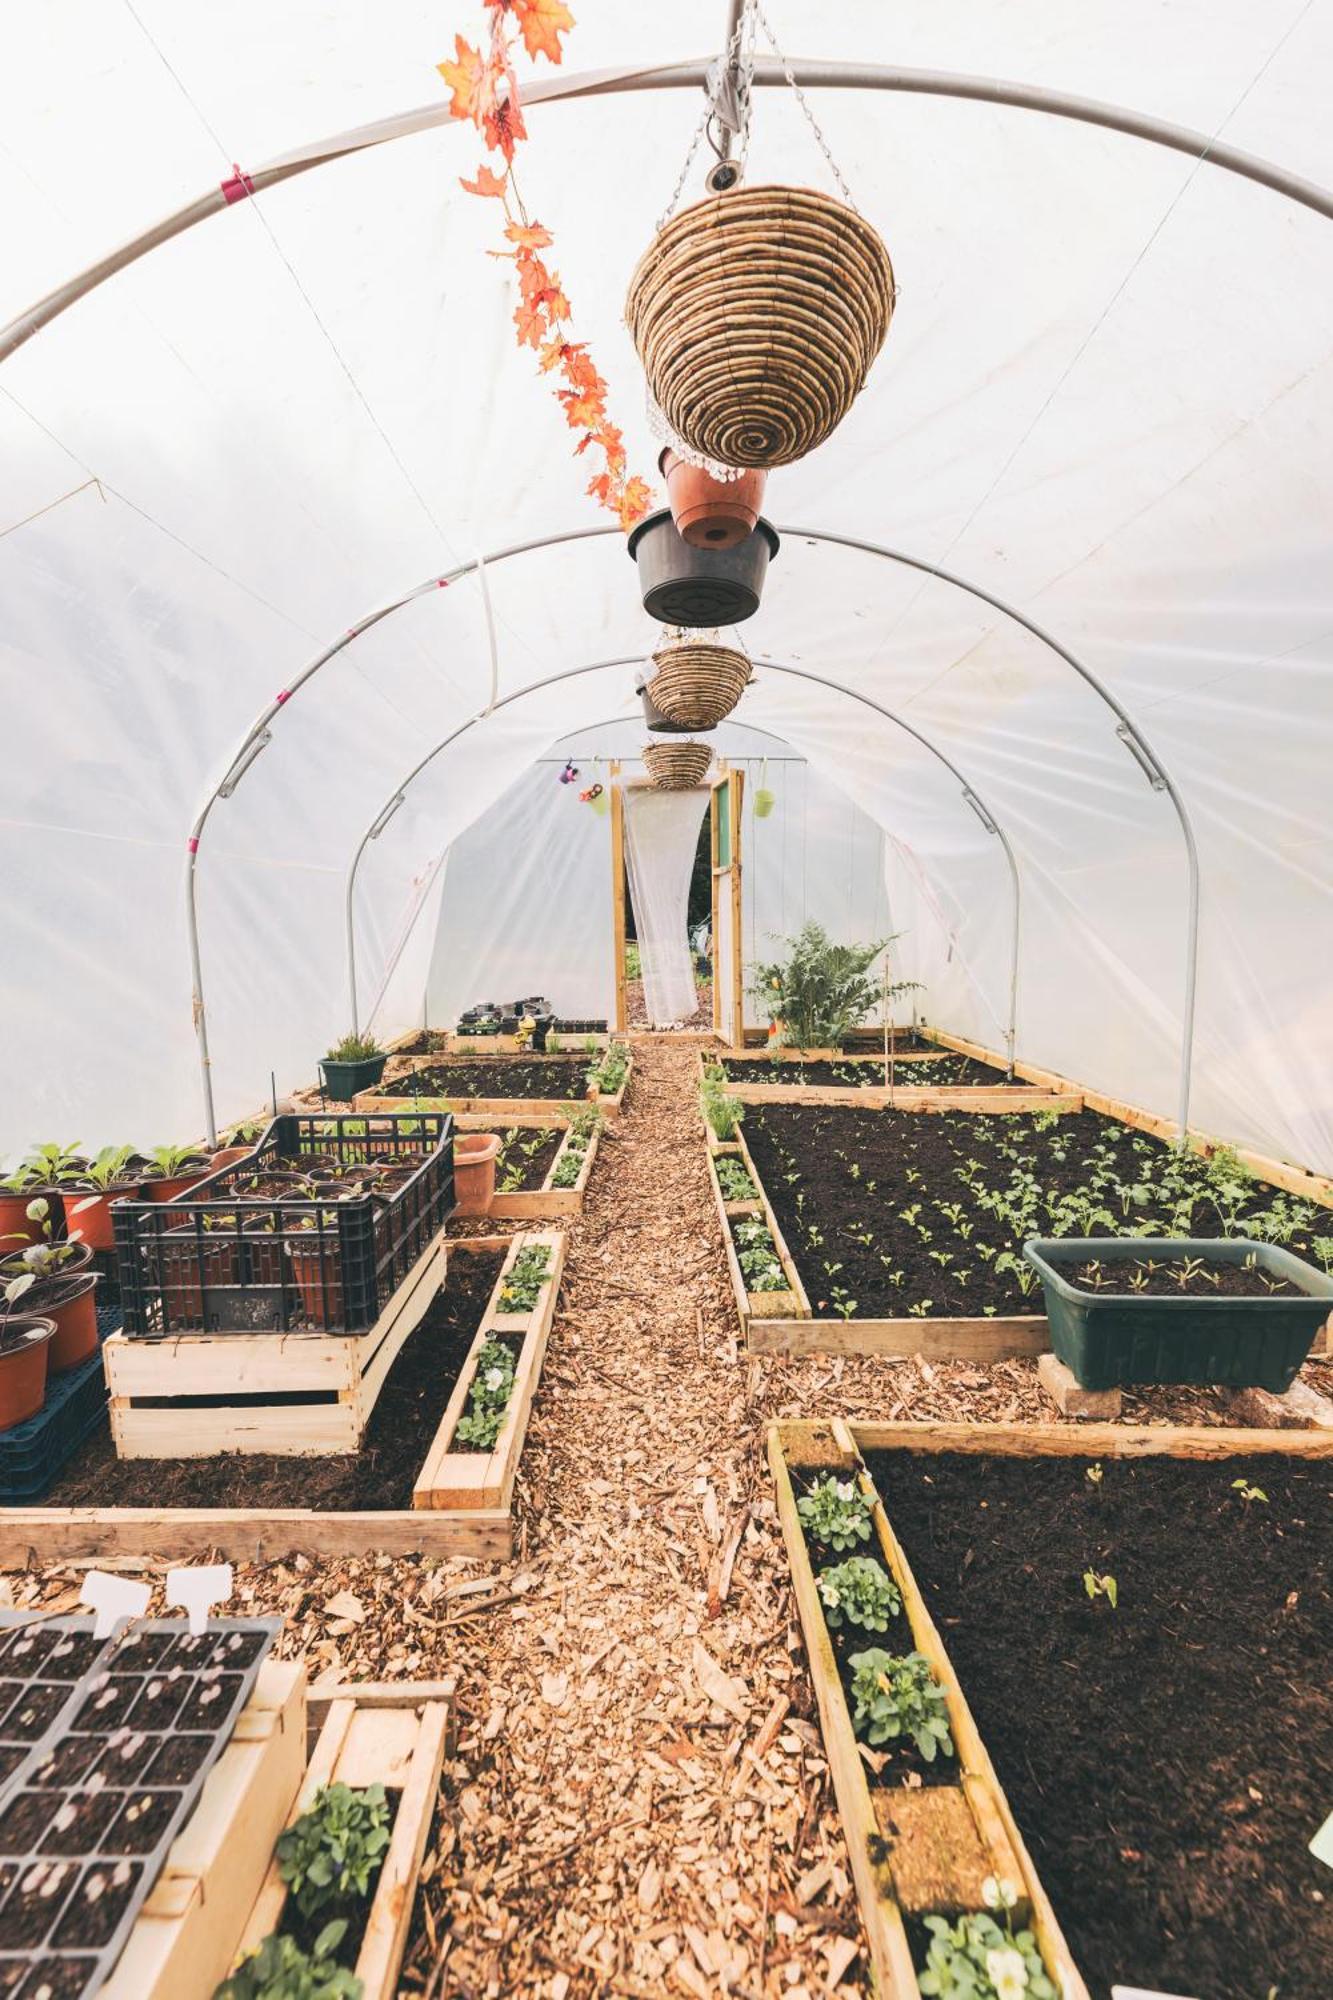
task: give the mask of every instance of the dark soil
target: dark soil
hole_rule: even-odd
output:
[[[29,1685],[26,1695],[15,1703],[5,1722],[5,1735],[10,1741],[31,1743],[40,1738],[71,1696],[69,1684],[37,1682]]]
[[[18,1951],[38,1945],[47,1937],[52,1923],[73,1887],[77,1871],[75,1865],[67,1861],[52,1860],[39,1863],[28,1869],[3,1906],[5,1949]]]
[[[35,1995],[41,1993],[49,2000],[78,2000],[87,1990],[96,1965],[96,1959],[61,1956],[40,1961],[33,1967],[29,1986],[24,1990]]]
[[[110,1939],[135,1890],[142,1866],[122,1860],[109,1863],[95,1863],[85,1873],[68,1905],[52,1941],[58,1946],[99,1948]]]
[[[103,1851],[112,1854],[145,1854],[151,1850],[177,1810],[181,1794],[176,1790],[135,1789],[125,1801],[120,1815],[103,1844]]]
[[[518,1099],[539,1099],[583,1102],[587,1097],[586,1074],[589,1060],[581,1055],[570,1057],[535,1057],[449,1058],[383,1083],[382,1093],[403,1098],[428,1097]]]
[[[917,1113],[784,1104],[748,1106],[744,1129],[747,1143],[816,1313],[825,1316],[850,1299],[856,1302],[853,1318],[1041,1313],[1043,1296],[1035,1278],[1025,1293],[1012,1268],[995,1269],[1005,1253],[1019,1259],[1029,1236],[1136,1234],[1155,1223],[1157,1235],[1276,1234],[1274,1218],[1303,1217],[1284,1246],[1314,1262],[1310,1236],[1327,1233],[1327,1214],[1238,1172],[1229,1195],[1210,1183],[1210,1163],[1087,1111],[1075,1114]],[[1074,1197],[1087,1196],[1107,1219],[1095,1219]],[[999,1196],[1010,1212],[994,1214],[982,1201]],[[1182,1223],[1179,1200],[1193,1203]]]
[[[67,1737],[58,1743],[51,1755],[32,1773],[29,1782],[38,1787],[57,1788],[75,1783],[89,1771],[101,1751],[101,1745],[96,1739]]]
[[[540,1190],[566,1134],[563,1128],[497,1127],[493,1130],[501,1140],[501,1150],[496,1161],[495,1187],[497,1192],[505,1194]]]
[[[766,1063],[726,1058],[723,1063],[728,1079],[740,1083],[798,1085],[845,1088],[884,1088],[886,1080],[883,1060],[843,1060],[785,1061],[778,1057]],[[957,1087],[1006,1087],[1010,1081],[1003,1070],[961,1055],[943,1054],[938,1059],[893,1065],[892,1076],[894,1088]],[[1013,1087],[1032,1088],[1020,1079],[1014,1078]]]
[[[1301,1289],[1288,1280],[1260,1270],[1207,1257],[1190,1259],[1120,1260],[1077,1267],[1059,1266],[1061,1276],[1092,1298],[1132,1294],[1205,1298],[1222,1295],[1256,1298],[1302,1296]]]
[[[59,1812],[62,1819],[70,1819],[66,1807],[73,1809],[73,1817],[68,1824],[53,1825],[40,1842],[41,1852],[48,1854],[80,1856],[99,1851],[108,1829],[124,1802],[124,1794],[105,1792],[78,1795],[63,1801]],[[49,1799],[44,1802],[49,1813],[52,1804]]]
[[[186,1784],[208,1755],[213,1739],[206,1735],[192,1736],[175,1735],[161,1747],[146,1775],[155,1784]]]
[[[860,1752],[870,1790],[956,1784],[959,1775],[958,1758],[939,1754],[929,1762],[921,1757],[912,1742],[876,1747],[865,1744]],[[876,1647],[896,1657],[914,1650],[910,1624],[902,1609],[884,1633],[870,1633],[846,1620],[838,1627],[826,1626],[850,1719],[855,1713],[852,1658]],[[816,1580],[822,1571],[847,1561],[855,1553],[879,1560],[877,1546],[868,1541],[853,1550],[835,1551],[807,1533],[806,1546]],[[796,1481],[798,1494],[806,1492],[833,1469],[825,1467],[801,1472]]]
[[[1215,2000],[1326,2000],[1333,1985],[1333,1887],[1307,1847],[1333,1803],[1333,1464],[1261,1456],[1216,1462],[1106,1460],[1099,1486],[1085,1478],[1088,1461],[901,1453],[868,1454],[868,1462],[1078,1964],[1098,2000],[1107,2000],[1112,1982]],[[1086,1597],[1085,1570],[1117,1577],[1118,1609]],[[1240,1477],[1268,1496],[1247,1506],[1231,1484]]]
[[[183,1731],[215,1729],[220,1719],[229,1712],[241,1684],[241,1676],[208,1672],[199,1677],[178,1718],[178,1725]]]
[[[175,1720],[191,1687],[191,1678],[184,1673],[152,1675],[147,1678],[129,1716],[131,1730],[167,1730]]]
[[[499,1272],[500,1255],[456,1252],[450,1255],[447,1282],[398,1356],[374,1409],[363,1448],[357,1455],[303,1458],[262,1455],[179,1460],[117,1460],[108,1433],[95,1436],[48,1495],[44,1504],[55,1506],[263,1507],[274,1508],[311,1507],[325,1511],[374,1511],[410,1509],[412,1489]],[[172,1660],[182,1660],[183,1639]]]

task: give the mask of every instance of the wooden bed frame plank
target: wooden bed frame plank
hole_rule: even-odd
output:
[[[298,1554],[314,1557],[401,1555],[460,1556],[483,1561],[507,1561],[512,1553],[512,1522],[508,1509],[467,1512],[404,1510],[333,1513],[304,1509],[112,1508],[0,1508],[0,1567],[22,1568],[82,1557],[209,1557],[236,1562],[274,1561]]]
[[[750,1324],[746,1345],[752,1354],[803,1356],[814,1354],[870,1355],[903,1358],[919,1355],[930,1361],[970,1361],[984,1363],[1037,1356],[1050,1350],[1048,1323],[1044,1315],[1018,1315],[1005,1317],[858,1319],[771,1319]]]
[[[1013,1456],[1139,1457],[1161,1455],[1208,1460],[1248,1454],[1271,1454],[1316,1459],[1333,1458],[1333,1432],[1155,1424],[1143,1426],[1095,1422],[1020,1425],[935,1422],[876,1424],[856,1421],[849,1426],[857,1447],[861,1452],[899,1449],[921,1453],[951,1452]]]

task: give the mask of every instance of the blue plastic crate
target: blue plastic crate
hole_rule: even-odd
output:
[[[98,1307],[99,1351],[77,1368],[48,1378],[47,1396],[43,1409],[32,1417],[0,1433],[0,1502],[11,1505],[39,1500],[86,1439],[106,1421],[107,1393],[100,1342],[120,1325],[117,1309],[104,1305]]]

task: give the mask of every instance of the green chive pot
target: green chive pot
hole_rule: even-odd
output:
[[[324,1089],[329,1098],[338,1101],[350,1101],[358,1092],[372,1088],[381,1080],[387,1061],[387,1055],[381,1055],[351,1062],[321,1060],[319,1066]]]
[[[1127,1238],[1033,1239],[1024,1245],[1024,1256],[1041,1278],[1053,1349],[1086,1390],[1149,1384],[1214,1384],[1260,1388],[1279,1394],[1288,1390],[1333,1306],[1333,1278],[1283,1248],[1242,1238],[1204,1239]],[[1092,1259],[1103,1264],[1192,1257],[1239,1264],[1252,1254],[1261,1270],[1299,1286],[1302,1296],[1242,1297],[1183,1292],[1178,1296],[1092,1291],[1070,1281],[1073,1271]]]

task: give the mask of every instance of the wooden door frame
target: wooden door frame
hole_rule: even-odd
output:
[[[732,941],[733,1015],[737,1047],[744,1046],[744,975],[742,929],[742,875],[741,834],[744,781],[744,769],[730,767],[720,759],[716,776],[710,782],[710,821],[712,876],[711,918],[712,924],[712,1006],[714,1035],[722,1036],[722,999],[719,977],[719,918],[723,906],[724,882],[728,885]],[[724,784],[729,787],[727,796],[730,813],[729,864],[724,867],[719,865],[719,829],[718,792]]]

